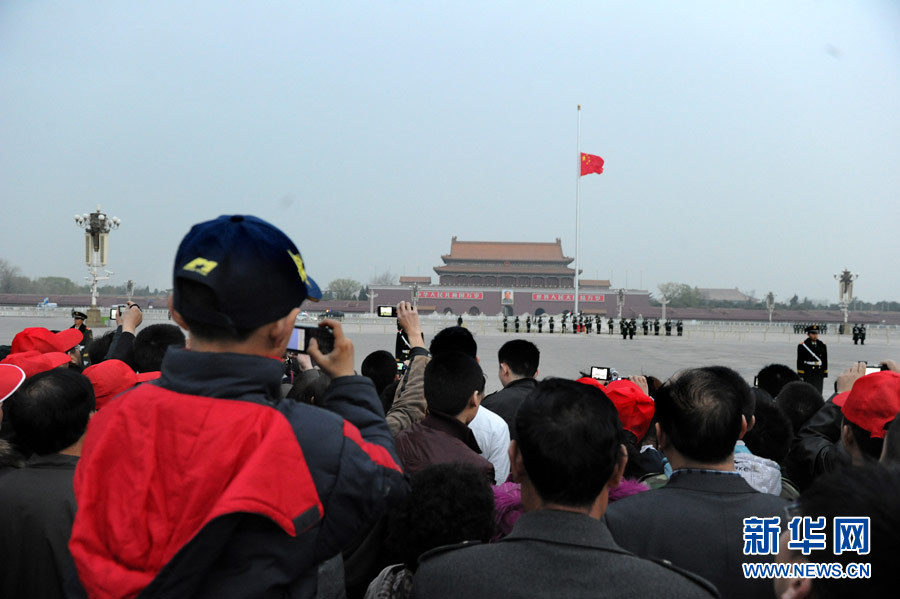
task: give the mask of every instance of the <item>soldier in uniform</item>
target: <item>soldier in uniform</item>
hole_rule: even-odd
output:
[[[660,323],[658,318],[656,318],[653,323],[654,333],[657,337],[659,335],[660,327]]]
[[[589,335],[591,332],[592,324],[592,320],[590,316],[589,316],[585,318],[585,324],[584,322],[585,329],[585,333]]]
[[[642,325],[643,335],[646,336],[648,335],[649,323],[648,319],[644,318],[642,321]]]
[[[628,323],[629,331],[629,339],[633,339],[634,336],[636,332],[637,326],[636,320],[633,316]]]
[[[855,324],[854,324],[852,328],[852,338],[854,345],[858,345],[859,335],[859,325]]]
[[[614,332],[614,322],[611,316],[608,320],[608,331],[611,336]]]
[[[549,332],[551,335],[554,331],[554,317],[550,315],[549,320]]]
[[[667,319],[665,323],[665,328],[666,336],[671,336],[672,326],[671,320]]]
[[[463,320],[462,315],[459,315],[457,319],[457,326],[460,326],[460,328],[463,324]]]
[[[823,388],[823,380],[828,374],[827,351],[826,345],[818,339],[819,329],[818,325],[811,325],[806,328],[808,338],[798,345],[797,356],[797,371],[802,380],[812,385],[821,393]]]
[[[676,324],[676,328],[677,336],[682,336],[683,334],[683,326],[684,328],[683,322],[680,318]]]
[[[514,323],[514,325],[515,333],[519,334],[520,325],[520,321],[518,316],[515,316]]]
[[[627,339],[628,331],[628,324],[626,318],[621,318],[619,322],[620,329],[620,333],[624,339],[622,340]]]
[[[541,316],[538,316],[537,321],[538,334],[542,334],[543,322],[543,315],[539,315]]]
[[[506,333],[508,332],[508,317],[505,313],[502,320],[503,328],[503,332]]]
[[[601,334],[602,324],[602,319],[599,315],[595,315],[596,334],[600,335]]]
[[[865,344],[866,332],[866,327],[864,324],[860,324],[859,327],[859,334],[860,344],[863,345]]]
[[[567,332],[567,323],[568,315],[567,313],[563,313],[561,321],[561,333],[564,334]]]
[[[525,325],[526,323],[526,333],[530,333],[531,331],[531,319],[530,315],[527,315]]]
[[[76,310],[72,310],[71,314],[74,320],[74,324],[69,328],[74,328],[80,330],[83,338],[81,345],[88,346],[93,337],[92,330],[84,324],[85,320],[87,319],[87,315],[83,312]]]

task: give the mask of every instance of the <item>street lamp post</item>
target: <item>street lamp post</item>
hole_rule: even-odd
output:
[[[841,274],[835,274],[834,277],[839,283],[839,306],[843,313],[843,321],[842,332],[846,334],[848,327],[848,323],[849,317],[848,310],[853,300],[853,284],[859,275],[850,272],[849,269],[844,269]]]
[[[74,219],[77,226],[85,230],[85,262],[88,268],[89,276],[85,278],[91,282],[91,305],[87,311],[88,318],[86,324],[93,327],[103,326],[99,308],[97,304],[98,294],[98,281],[108,280],[113,273],[106,269],[108,252],[108,238],[110,230],[117,229],[122,222],[116,217],[109,218],[98,204],[96,212],[88,214],[75,215]],[[105,274],[101,276],[98,270],[102,268]]]

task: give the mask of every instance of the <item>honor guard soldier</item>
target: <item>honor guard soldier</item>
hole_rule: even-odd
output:
[[[528,315],[525,322],[526,326],[526,333],[530,333],[531,331],[531,319],[530,315]]]
[[[538,334],[542,334],[543,322],[543,315],[539,315],[541,316],[538,316],[537,321]]]
[[[519,334],[520,322],[519,318],[517,315],[514,320],[514,325],[515,333]]]
[[[463,324],[463,320],[462,315],[459,315],[457,319],[457,326],[460,326],[460,328]]]
[[[802,380],[812,385],[821,393],[823,388],[823,379],[827,377],[828,373],[827,350],[825,343],[817,339],[820,331],[818,325],[811,325],[806,328],[808,338],[798,345],[797,356],[797,371]]]
[[[508,332],[508,315],[504,314],[502,322],[503,328],[503,332],[506,333]]]
[[[561,320],[561,333],[564,334],[567,332],[567,323],[568,315],[567,313],[563,313]]]
[[[676,324],[676,328],[677,336],[682,336],[683,334],[683,327],[684,329],[683,320],[679,319]]]
[[[592,325],[592,318],[589,316],[585,318],[585,333],[589,335],[591,333]]]
[[[667,319],[665,323],[665,328],[666,336],[671,336],[672,326],[671,320]]]
[[[866,327],[864,324],[860,324],[859,327],[859,336],[860,344],[863,345],[865,344],[866,332]]]
[[[854,324],[852,328],[852,338],[854,345],[858,345],[859,335],[859,325],[855,324]]]
[[[551,335],[554,331],[554,317],[550,315],[549,320],[549,332]]]
[[[614,332],[614,322],[612,318],[608,318],[608,332],[611,336]]]
[[[660,323],[658,318],[656,318],[653,323],[654,333],[657,337],[659,335],[660,327]]]
[[[87,319],[87,315],[83,312],[76,310],[72,310],[71,315],[74,320],[74,324],[70,328],[78,329],[82,333],[83,339],[81,345],[87,347],[92,340],[93,336],[92,330],[84,324],[85,320]]]
[[[642,325],[643,335],[646,336],[648,335],[649,323],[648,319],[644,318],[642,321]]]
[[[602,324],[602,319],[599,315],[595,315],[595,320],[596,334],[601,334]]]
[[[620,330],[621,336],[622,334],[623,339],[627,339],[628,331],[628,324],[626,319],[621,318],[619,322]]]
[[[632,317],[629,322],[628,324],[629,332],[629,339],[633,339],[637,329],[637,325],[636,321],[634,317]]]

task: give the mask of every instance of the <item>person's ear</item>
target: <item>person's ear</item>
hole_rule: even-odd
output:
[[[841,427],[841,441],[845,449],[849,451],[852,447],[856,445],[856,441],[849,426],[844,423]]]
[[[743,439],[749,429],[748,424],[746,417],[742,413],[741,420],[741,428],[738,439]]]
[[[527,473],[525,470],[523,458],[519,447],[517,441],[511,440],[508,452],[512,476],[514,481],[520,483],[527,477]]]
[[[612,475],[610,477],[607,483],[608,488],[612,489],[620,484],[624,476],[625,467],[626,467],[628,459],[627,451],[624,444],[619,444],[619,454],[616,460]]]
[[[284,352],[287,343],[293,331],[294,324],[300,311],[299,307],[294,309],[287,315],[269,324],[266,328],[265,333],[269,344],[275,348],[280,348],[280,353]]]
[[[804,578],[794,578],[788,580],[786,589],[778,596],[778,599],[801,599],[813,596],[812,595],[812,579]]]
[[[657,447],[660,451],[664,451],[664,448],[668,447],[670,441],[669,440],[668,436],[664,431],[658,422],[654,424],[657,438]]]
[[[482,393],[476,390],[470,397],[467,404],[467,408],[470,409],[480,407]]]
[[[180,313],[174,308],[173,301],[173,296],[170,294],[168,298],[168,308],[171,315],[173,321],[180,327],[185,330],[190,331],[189,327]]]

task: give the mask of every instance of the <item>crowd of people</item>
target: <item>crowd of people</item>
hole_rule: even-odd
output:
[[[322,296],[295,244],[276,227],[255,217],[233,215],[197,224],[184,236],[175,256],[170,314],[175,324],[142,325],[141,307],[131,302],[118,316],[116,330],[91,340],[82,327],[58,331],[32,326],[18,333],[3,350],[0,377],[0,597],[334,597],[391,599],[445,597],[817,597],[888,596],[900,544],[900,364],[886,359],[880,371],[867,375],[865,363],[846,365],[828,398],[787,365],[765,364],[752,386],[730,368],[701,363],[664,381],[648,375],[613,380],[540,378],[540,348],[529,339],[512,338],[499,349],[497,375],[481,371],[477,339],[462,325],[442,329],[426,344],[416,309],[405,301],[397,306],[398,324],[409,343],[403,365],[387,349],[368,354],[356,374],[354,348],[338,320],[325,319],[304,351],[287,351],[301,304]],[[497,376],[503,388],[485,397],[487,377]]]

